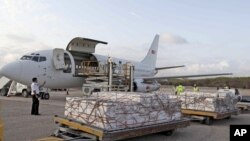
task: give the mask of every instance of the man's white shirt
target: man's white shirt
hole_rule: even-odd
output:
[[[39,84],[34,82],[31,84],[31,95],[34,95],[34,91],[37,93],[35,94],[39,94]]]

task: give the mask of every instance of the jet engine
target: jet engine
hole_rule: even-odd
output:
[[[134,91],[139,92],[149,92],[158,90],[160,88],[160,84],[153,80],[147,81],[146,81],[142,79],[137,79],[135,80],[133,86],[134,84]]]

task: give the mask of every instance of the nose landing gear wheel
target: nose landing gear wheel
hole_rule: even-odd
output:
[[[46,100],[48,100],[50,97],[49,93],[44,93],[42,98]]]
[[[48,100],[50,97],[49,93],[40,92],[40,95],[41,99]]]

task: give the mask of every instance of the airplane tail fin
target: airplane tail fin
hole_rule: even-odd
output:
[[[155,35],[154,39],[149,50],[147,54],[143,60],[140,62],[151,67],[154,68],[156,67],[156,63],[158,48],[159,39],[159,35],[157,35],[159,34]]]

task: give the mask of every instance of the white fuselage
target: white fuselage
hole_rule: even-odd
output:
[[[45,51],[41,51],[34,53],[25,55],[24,57],[7,65],[2,68],[1,73],[2,73],[7,77],[11,79],[26,85],[30,85],[33,77],[37,77],[40,84],[46,81],[46,83],[44,87],[51,88],[67,88],[80,87],[83,85],[84,81],[85,78],[75,76],[75,65],[74,56],[69,52],[68,51],[64,51],[64,53],[68,54],[71,64],[71,72],[69,73],[65,73],[64,70],[56,69],[53,62],[53,50],[43,50]],[[129,62],[135,66],[135,68],[134,75],[135,79],[141,77],[154,76],[155,72],[154,68],[150,68],[149,66],[136,62],[133,62],[122,59],[114,58],[112,58],[114,62],[118,64],[120,60],[120,62]],[[106,63],[109,57],[95,54],[91,54],[98,60],[95,61]],[[43,57],[47,58],[41,61],[36,61],[36,59],[31,59],[35,57],[36,56],[40,58],[42,57],[45,58]],[[26,58],[25,58],[26,55],[28,57]],[[31,57],[30,59],[28,58]]]

